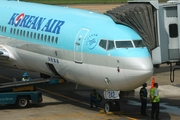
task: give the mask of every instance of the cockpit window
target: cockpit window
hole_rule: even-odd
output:
[[[99,44],[99,46],[105,49],[106,50],[110,50],[116,48],[114,47],[119,48],[132,48],[145,47],[145,46],[142,40],[133,40],[119,41],[115,41],[115,42],[111,40],[101,40]]]
[[[106,50],[110,50],[115,48],[114,41],[108,40],[101,40],[99,44],[99,46],[100,46]]]
[[[106,49],[107,40],[101,40],[99,44],[99,46],[100,46],[105,49]]]
[[[136,48],[139,47],[145,47],[145,46],[142,40],[133,40],[134,44]]]
[[[131,41],[116,41],[116,47],[119,48],[133,48],[133,45]]]
[[[107,51],[108,50],[110,50],[115,48],[114,45],[114,41],[108,41]]]

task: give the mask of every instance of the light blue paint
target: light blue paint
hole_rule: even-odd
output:
[[[6,36],[33,43],[36,44],[41,44],[46,46],[53,47],[66,50],[74,51],[74,42],[80,29],[83,28],[88,29],[89,31],[84,40],[83,48],[83,52],[90,54],[98,54],[106,56],[108,55],[112,56],[129,57],[148,57],[150,56],[148,52],[147,48],[130,48],[126,49],[122,48],[107,51],[98,46],[100,39],[111,40],[140,40],[141,38],[134,30],[124,25],[114,23],[114,22],[109,16],[85,10],[68,8],[64,7],[45,5],[38,4],[32,3],[22,2],[2,0],[0,2],[0,11],[7,13],[2,16],[0,20],[0,26],[7,26],[7,33],[0,32],[0,34]],[[58,37],[59,39],[57,44],[43,41],[28,37],[28,38],[23,36],[11,34],[9,32],[11,28],[15,28],[20,30],[32,32],[38,34],[45,34],[43,35]],[[27,20],[23,23],[16,26],[16,24],[13,24],[11,19],[13,16],[15,21],[22,13]],[[38,10],[44,11],[39,13]],[[57,23],[59,26],[61,27],[57,27]],[[131,52],[135,50],[137,52]]]

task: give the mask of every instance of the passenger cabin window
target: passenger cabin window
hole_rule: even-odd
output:
[[[1,29],[2,33],[4,29],[4,26],[2,26]]]
[[[47,35],[45,35],[44,40],[45,42],[47,39]]]
[[[53,35],[51,39],[52,43],[54,43],[54,37]]]
[[[50,36],[48,36],[48,42],[50,42]]]
[[[43,34],[41,34],[41,40],[42,42],[44,37]]]
[[[7,29],[5,26],[4,31],[6,34],[6,29]]]
[[[108,40],[101,40],[99,44],[99,46],[100,46],[106,50],[110,50],[115,48],[114,41]]]
[[[57,44],[58,43],[58,39],[60,39],[56,36],[47,35],[34,32],[32,32],[24,30],[14,28],[10,28],[9,32],[10,34],[14,34],[14,35],[28,38],[40,40],[43,42],[46,42],[54,44],[54,43]],[[6,26],[5,26],[0,26],[0,32],[5,32],[6,34],[7,28]]]
[[[17,31],[16,35],[19,35],[19,29],[17,29]]]
[[[20,36],[24,35],[21,33],[23,33],[21,29],[20,32]]]
[[[116,41],[116,47],[119,48],[133,48],[133,45],[131,41]]]
[[[29,36],[29,30],[26,35],[27,39]]]
[[[13,29],[11,27],[10,31],[11,35],[13,33]]]
[[[55,42],[58,43],[58,38],[57,36]]]
[[[38,32],[38,37],[37,37],[39,41],[40,39],[40,34]]]
[[[13,34],[17,33],[16,32],[16,29],[14,29]]]
[[[25,37],[26,31],[24,29],[23,33],[23,37]]]
[[[30,38],[34,37],[33,36],[33,32],[30,33]]]

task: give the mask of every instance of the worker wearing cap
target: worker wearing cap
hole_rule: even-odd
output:
[[[31,80],[31,79],[27,73],[25,72],[23,75],[22,81],[27,81]]]
[[[139,96],[140,94],[141,106],[141,115],[146,116],[147,116],[146,112],[147,100],[147,91],[146,86],[147,88],[147,83],[145,83],[141,86],[144,86],[140,89]]]

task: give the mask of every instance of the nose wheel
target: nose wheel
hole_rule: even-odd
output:
[[[104,98],[108,100],[105,104],[104,107],[104,109],[106,113],[116,111],[120,111],[120,106],[119,102],[120,96],[119,98],[120,91],[104,91]]]
[[[112,111],[112,103],[109,101],[105,103],[104,108],[105,112],[107,113],[111,111]]]
[[[116,100],[112,100],[114,101],[107,101],[104,106],[104,109],[106,113],[116,111],[120,111],[120,105],[118,101]]]

